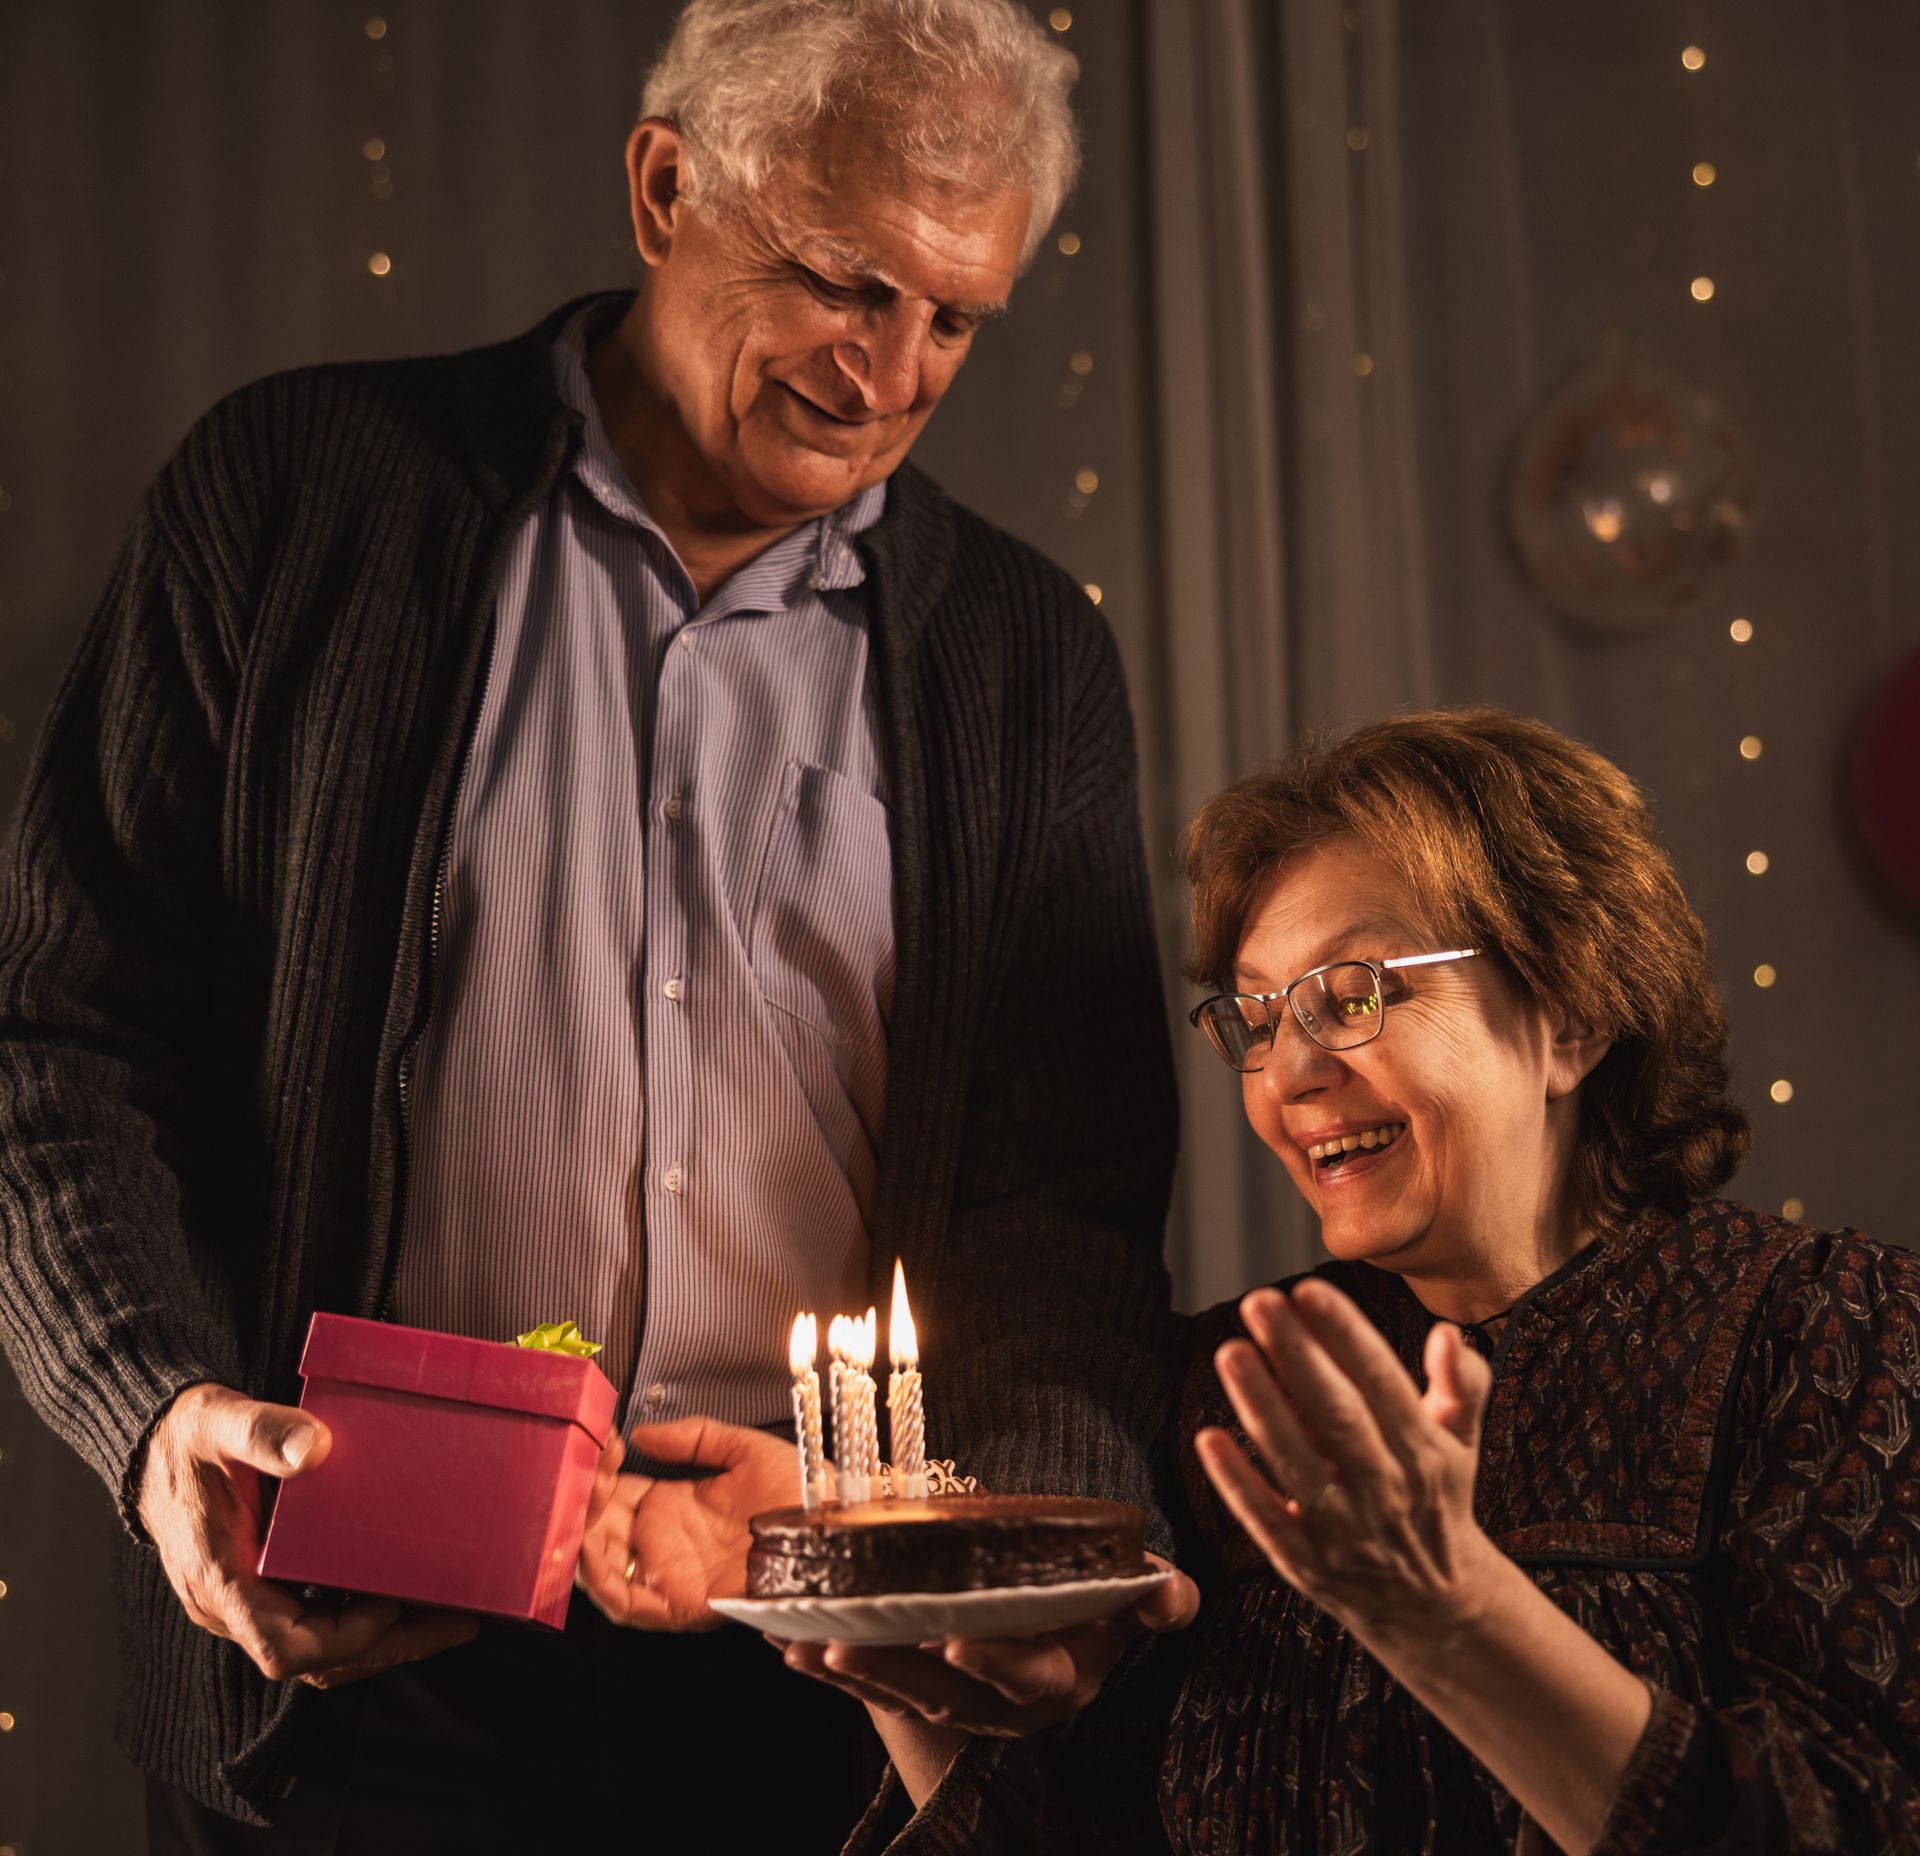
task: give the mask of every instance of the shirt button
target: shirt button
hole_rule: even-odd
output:
[[[681,649],[690,651],[694,648],[695,636],[692,628],[685,628],[678,636],[677,643]]]
[[[666,1401],[666,1389],[663,1384],[656,1383],[648,1388],[644,1396],[644,1402],[647,1409],[656,1412],[662,1409]]]
[[[685,810],[684,800],[681,795],[675,794],[665,801],[664,811],[667,819],[677,823],[683,818]]]
[[[664,1175],[663,1184],[669,1193],[678,1194],[682,1191],[684,1182],[683,1170],[677,1163],[667,1169]]]
[[[664,984],[662,990],[666,999],[672,1002],[679,1002],[683,996],[683,982],[679,976],[675,976],[668,979]]]

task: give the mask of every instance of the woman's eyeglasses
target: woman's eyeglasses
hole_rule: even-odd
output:
[[[1277,993],[1222,993],[1204,1000],[1191,1012],[1189,1021],[1204,1031],[1215,1050],[1233,1070],[1244,1073],[1261,1070],[1272,1044],[1277,1021],[1276,1007],[1284,1002],[1305,1034],[1321,1047],[1338,1052],[1365,1044],[1380,1034],[1386,1007],[1404,997],[1405,988],[1393,976],[1397,970],[1474,958],[1478,948],[1413,955],[1378,961],[1347,960],[1312,969]]]

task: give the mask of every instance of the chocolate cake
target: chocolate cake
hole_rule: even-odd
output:
[[[1132,1505],[1088,1498],[976,1494],[831,1505],[812,1514],[798,1507],[766,1512],[752,1519],[747,1594],[754,1598],[871,1596],[890,1593],[955,1592],[1130,1576],[1142,1573],[1145,1513]]]

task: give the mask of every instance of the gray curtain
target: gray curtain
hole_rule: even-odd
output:
[[[1296,669],[1288,648],[1289,584],[1283,552],[1291,537],[1283,517],[1282,361],[1277,310],[1281,285],[1272,181],[1285,162],[1269,100],[1274,48],[1262,32],[1268,8],[1239,0],[1197,8],[1178,0],[1152,0],[1147,9],[1148,150],[1150,155],[1157,479],[1154,528],[1160,539],[1156,659],[1132,678],[1150,772],[1142,784],[1149,825],[1170,846],[1202,799],[1289,745],[1297,712]],[[1190,993],[1174,963],[1185,942],[1184,891],[1167,866],[1160,901],[1183,1104],[1182,1161],[1170,1249],[1184,1301],[1200,1307],[1298,1262],[1306,1236],[1277,1167],[1252,1136],[1239,1109],[1239,1085],[1183,1020]]]
[[[1756,1124],[1755,1152],[1733,1190],[1755,1203],[1908,1241],[1904,1143],[1862,1137],[1863,1118],[1920,1096],[1920,963],[1915,924],[1868,867],[1850,816],[1848,781],[1860,720],[1882,678],[1920,642],[1920,527],[1901,515],[1920,493],[1919,245],[1911,221],[1920,85],[1920,10],[1879,0],[1762,8],[1709,0],[1678,15],[1657,0],[1557,9],[1507,0],[1212,0],[1150,4],[1146,135],[1151,157],[1162,624],[1135,689],[1158,766],[1146,788],[1181,816],[1207,791],[1299,736],[1408,705],[1487,700],[1542,717],[1606,751],[1642,784],[1710,936],[1731,1019],[1736,1085]],[[1517,563],[1507,516],[1516,458],[1547,401],[1617,339],[1721,406],[1758,507],[1724,572],[1691,604],[1618,630],[1573,622]],[[1174,1241],[1185,1293],[1199,1303],[1312,1260],[1315,1238],[1239,1127],[1231,1080],[1189,1046],[1182,1074],[1188,1120]],[[1836,988],[1871,1005],[1849,1026],[1830,1013]],[[1170,957],[1181,898],[1165,897]]]

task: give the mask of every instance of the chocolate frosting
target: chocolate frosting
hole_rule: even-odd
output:
[[[796,1507],[763,1513],[752,1520],[747,1589],[750,1597],[853,1597],[898,1592],[949,1592],[1130,1576],[1142,1572],[1145,1513],[1129,1504],[1076,1497],[957,1495],[830,1506],[813,1514]]]

